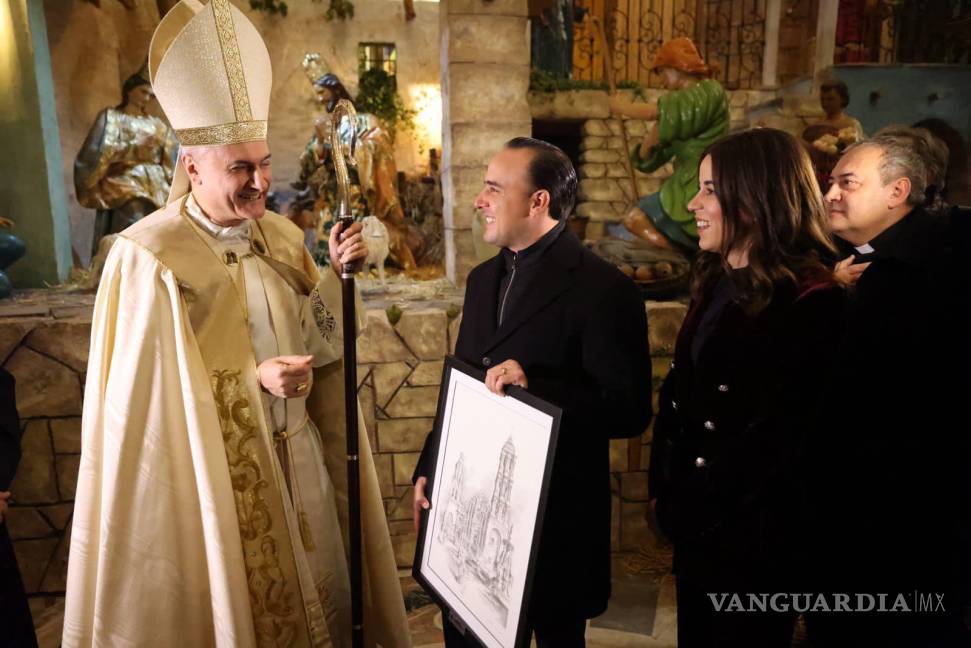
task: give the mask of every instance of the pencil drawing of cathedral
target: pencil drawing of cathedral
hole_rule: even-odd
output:
[[[464,454],[460,454],[456,463],[437,540],[449,553],[449,566],[453,576],[460,583],[470,578],[479,583],[485,598],[493,606],[505,625],[508,612],[510,586],[512,582],[512,559],[514,548],[512,544],[513,516],[510,511],[510,503],[516,459],[516,448],[510,436],[501,449],[490,498],[485,491],[466,493],[467,474]]]

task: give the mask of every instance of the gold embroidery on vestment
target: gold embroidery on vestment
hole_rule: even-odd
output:
[[[254,446],[259,442],[259,426],[251,417],[250,403],[240,383],[240,371],[213,371],[212,378],[213,392],[226,453],[237,512],[240,534],[243,541],[243,554],[256,635],[258,645],[265,648],[289,645],[297,636],[298,612],[300,600],[288,582],[280,565],[278,540],[273,535],[273,519],[263,491],[271,487],[261,469]]]

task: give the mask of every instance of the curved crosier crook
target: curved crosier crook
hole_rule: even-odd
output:
[[[350,181],[348,169],[348,165],[356,166],[355,154],[358,141],[356,125],[356,111],[352,103],[346,99],[340,99],[331,113],[331,127],[330,136],[331,146],[338,186],[338,210],[337,219],[351,217],[350,202]],[[351,129],[350,145],[345,152],[339,133],[341,122],[345,117],[349,120]]]

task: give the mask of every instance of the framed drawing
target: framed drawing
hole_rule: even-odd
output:
[[[416,580],[463,625],[486,648],[520,648],[530,645],[526,614],[562,410],[517,387],[510,387],[503,398],[486,390],[483,372],[449,356],[445,363],[434,432],[438,442],[426,492],[432,508],[423,512],[413,570]]]

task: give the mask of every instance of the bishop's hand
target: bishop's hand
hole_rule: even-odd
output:
[[[279,398],[291,398],[305,396],[309,391],[312,381],[312,355],[304,356],[281,356],[267,359],[260,364],[257,369],[260,382],[264,390]]]
[[[328,243],[331,266],[335,273],[340,276],[344,266],[350,265],[351,272],[357,273],[361,268],[368,253],[368,247],[362,235],[362,223],[354,223],[345,230],[343,224],[338,221],[331,229]]]

